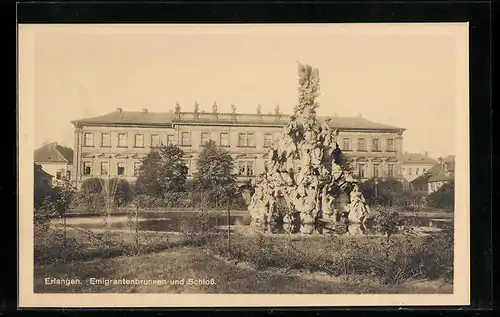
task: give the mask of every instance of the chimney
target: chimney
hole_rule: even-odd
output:
[[[429,152],[425,151],[425,156],[428,157],[428,153]]]
[[[121,113],[122,112],[122,108],[116,108],[116,112],[117,111]]]
[[[143,111],[144,114],[147,114],[148,113],[148,109],[146,108],[144,108]]]
[[[442,157],[439,157],[438,159],[438,163],[442,165],[443,164],[443,160]]]

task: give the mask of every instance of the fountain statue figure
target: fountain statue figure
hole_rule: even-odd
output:
[[[320,222],[336,222],[339,218],[340,213],[334,206],[339,194],[335,189],[344,190],[350,201],[346,208],[348,215],[348,221],[352,223],[362,223],[369,212],[367,204],[355,181],[350,173],[343,168],[342,153],[337,142],[339,130],[331,127],[331,120],[327,118],[321,123],[316,116],[316,109],[319,105],[315,100],[319,93],[319,71],[308,65],[299,64],[299,94],[298,103],[295,107],[293,116],[285,127],[279,141],[272,144],[269,150],[266,166],[266,171],[260,177],[248,208],[253,224],[266,225],[275,221],[286,223],[287,227],[295,223],[300,227],[295,228],[295,232],[311,233],[311,229]],[[279,201],[283,201],[287,209],[284,213],[282,209],[277,207]]]

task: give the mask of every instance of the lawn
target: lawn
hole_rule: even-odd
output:
[[[431,279],[413,278],[397,284],[382,283],[377,277],[346,270],[349,274],[328,274],[315,266],[317,259],[310,254],[324,255],[349,246],[355,243],[356,249],[369,250],[380,243],[378,238],[351,237],[330,239],[318,236],[286,237],[253,237],[234,235],[232,239],[232,256],[226,257],[226,240],[223,236],[204,243],[191,243],[184,241],[180,235],[168,235],[164,233],[140,233],[139,239],[135,241],[135,235],[124,232],[116,232],[110,235],[110,242],[105,248],[94,241],[104,233],[92,234],[99,236],[91,238],[83,231],[71,229],[66,232],[65,248],[61,247],[61,230],[52,230],[50,241],[35,241],[35,292],[66,293],[70,292],[79,293],[300,293],[349,294],[371,293],[388,294],[392,293],[419,294],[451,293],[453,289],[452,284],[439,277]],[[124,280],[165,280],[165,285],[134,285],[130,284],[90,285],[90,278]],[[68,279],[79,280],[81,284],[68,286],[46,283],[46,278]],[[188,285],[188,280],[213,279],[214,284],[203,285],[197,284]],[[288,244],[306,256],[289,255]],[[348,255],[353,256],[352,248]],[[137,242],[139,251],[134,247]],[[183,285],[178,283],[184,279]],[[416,245],[422,242],[416,241]]]
[[[441,281],[414,281],[390,287],[366,280],[351,281],[343,277],[330,277],[324,274],[289,274],[275,270],[267,270],[257,271],[243,265],[234,264],[215,257],[199,247],[178,247],[164,251],[136,256],[121,256],[109,259],[97,259],[72,263],[61,263],[54,265],[40,265],[35,268],[35,292],[65,293],[69,292],[78,293],[235,293],[296,293],[351,294],[368,293],[418,293],[422,294],[443,293],[452,293],[452,285]],[[167,285],[90,285],[88,281],[91,277],[96,278],[121,279],[167,280]],[[47,277],[79,279],[83,284],[66,286],[56,285],[45,285],[44,280]],[[188,279],[213,279],[216,285],[187,285]],[[171,285],[170,280],[185,280],[184,285]]]

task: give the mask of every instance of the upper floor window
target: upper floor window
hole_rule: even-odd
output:
[[[118,136],[118,147],[127,147],[127,134],[125,133],[119,133]]]
[[[396,150],[394,148],[394,139],[387,139],[387,151],[392,151]]]
[[[366,146],[365,139],[363,138],[358,138],[358,151],[366,151]]]
[[[387,173],[388,171],[388,177],[393,177],[394,175],[394,165],[392,164],[388,164],[388,168]],[[418,172],[418,169],[417,170]]]
[[[83,174],[86,175],[91,175],[92,173],[92,162],[84,162],[83,165]]]
[[[223,132],[221,133],[220,134],[220,146],[227,147],[229,146],[229,136],[227,132]]]
[[[170,145],[174,145],[175,143],[175,135],[168,135],[167,138],[167,144]]]
[[[243,147],[255,147],[255,142],[254,133],[239,133],[238,138],[238,146]]]
[[[343,138],[342,150],[346,151],[350,151],[351,149],[351,145],[350,138]]]
[[[412,175],[412,168],[408,168],[408,175]]]
[[[143,136],[143,134],[135,134],[134,147],[144,147]]]
[[[94,138],[93,133],[85,133],[84,136],[84,146],[94,146]]]
[[[380,139],[374,138],[372,141],[372,151],[380,151],[379,140]]]
[[[190,132],[182,132],[181,137],[181,145],[184,146],[190,146],[191,144],[190,136]]]
[[[111,140],[110,133],[102,133],[101,136],[101,146],[104,147],[110,147],[111,145]]]
[[[273,134],[271,133],[265,133],[264,136],[264,147],[270,147],[272,144],[273,138]]]
[[[160,146],[160,138],[158,134],[152,134],[151,137],[151,148],[156,148]]]
[[[140,172],[141,162],[134,162],[134,176],[139,176],[140,174]]]
[[[210,136],[209,132],[202,132],[201,135],[201,140],[200,145],[204,145],[205,143],[209,141],[210,137]]]
[[[108,175],[109,169],[108,162],[101,162],[101,175]]]
[[[125,175],[125,163],[123,162],[118,162],[117,165],[117,175],[121,176]]]
[[[56,178],[57,180],[61,180],[62,178],[62,174],[59,170],[57,173],[56,171]]]

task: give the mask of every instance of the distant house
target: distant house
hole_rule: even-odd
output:
[[[454,180],[455,158],[454,156],[446,156],[448,157],[438,159],[438,163],[431,167],[425,174],[420,176],[412,181],[411,183],[414,189],[426,190],[429,194],[434,192],[438,190],[441,186],[453,180]]]
[[[53,184],[57,184],[59,181],[71,179],[71,173],[73,169],[73,149],[54,143],[49,143],[35,150],[34,155],[34,163],[40,165],[45,172],[53,176]]]
[[[424,174],[438,162],[437,160],[428,156],[426,151],[426,154],[416,153],[410,153],[406,152],[401,155],[400,159],[402,163],[402,174],[403,178],[409,182]]]
[[[48,186],[50,187],[52,184],[53,179],[53,175],[49,174],[43,170],[42,166],[38,164],[35,163],[34,168],[35,177],[34,178],[35,182],[39,182],[34,187],[41,186],[39,187]]]

